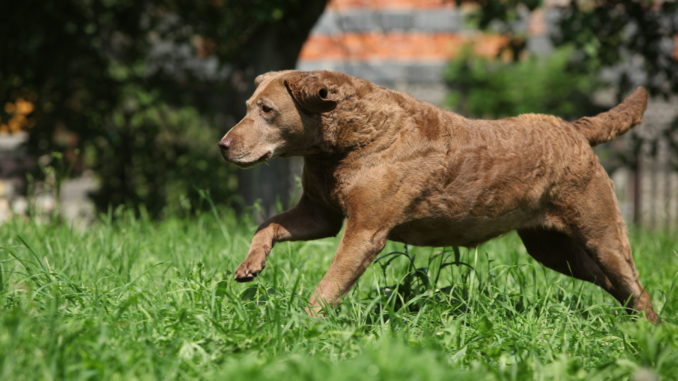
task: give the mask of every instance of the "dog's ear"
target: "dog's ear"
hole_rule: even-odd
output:
[[[254,82],[257,87],[263,82],[275,76],[291,72],[294,70],[282,70],[280,71],[272,71],[258,75],[255,79]]]
[[[297,72],[285,78],[284,83],[289,93],[302,110],[311,113],[319,113],[328,112],[334,109],[337,105],[337,101],[332,99],[336,89],[331,88],[328,76],[321,72]]]

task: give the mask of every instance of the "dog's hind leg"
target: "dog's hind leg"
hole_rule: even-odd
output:
[[[526,229],[517,231],[530,255],[542,264],[563,274],[594,283],[607,291],[618,299],[623,295],[617,292],[611,282],[597,264],[588,254],[584,248],[573,239],[563,233],[551,230],[541,229]]]
[[[652,307],[650,296],[640,283],[630,249],[626,234],[620,227],[614,225],[589,229],[585,227],[580,230],[581,237],[579,241],[584,245],[591,258],[607,277],[614,288],[613,294],[620,302],[628,307],[630,312],[634,311],[644,311],[647,319],[656,324],[658,318]]]
[[[597,171],[586,185],[562,196],[555,208],[559,209],[558,214],[570,237],[588,255],[576,257],[582,262],[574,267],[587,269],[594,275],[600,272],[605,275],[606,279],[599,276],[594,276],[594,281],[610,292],[631,311],[643,311],[648,320],[654,323],[657,321],[657,315],[653,309],[650,297],[640,283],[621,214],[616,204],[616,200],[611,182],[602,168],[598,166]],[[586,258],[591,259],[587,263]]]
[[[630,313],[635,310],[645,311],[648,320],[656,323],[656,315],[653,310],[647,293],[638,282],[635,268],[631,274],[632,263],[619,263],[614,257],[612,263],[605,263],[602,268],[592,257],[587,249],[576,240],[560,232],[542,229],[528,229],[517,231],[529,254],[542,264],[552,269],[575,278],[591,282],[601,287],[613,296],[622,304],[628,304]],[[607,274],[611,274],[615,284]]]

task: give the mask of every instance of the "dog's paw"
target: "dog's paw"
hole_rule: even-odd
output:
[[[248,256],[243,263],[240,264],[236,270],[234,275],[234,279],[239,282],[247,282],[251,281],[264,269],[265,265],[265,259],[251,258]]]
[[[313,305],[305,308],[304,310],[307,315],[311,317],[325,317],[326,313],[322,306],[317,305]]]

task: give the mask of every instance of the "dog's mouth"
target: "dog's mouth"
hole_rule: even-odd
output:
[[[232,160],[233,163],[242,168],[249,168],[261,163],[271,158],[272,154],[271,150],[267,152],[257,159],[253,161],[246,161]]]

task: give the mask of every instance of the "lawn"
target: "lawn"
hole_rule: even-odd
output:
[[[676,379],[678,375],[678,239],[666,233],[633,232],[631,239],[641,279],[651,295],[662,322],[658,327],[626,315],[613,299],[595,286],[557,274],[532,261],[514,233],[472,249],[448,250],[390,244],[336,311],[325,318],[310,318],[303,313],[306,301],[332,259],[337,239],[280,244],[274,249],[265,271],[252,283],[240,284],[231,280],[231,273],[244,257],[255,226],[251,221],[239,220],[225,211],[154,221],[122,212],[114,218],[107,214],[83,231],[58,223],[36,223],[18,218],[0,227],[0,380],[69,379],[129,379],[307,380],[572,379]]]

